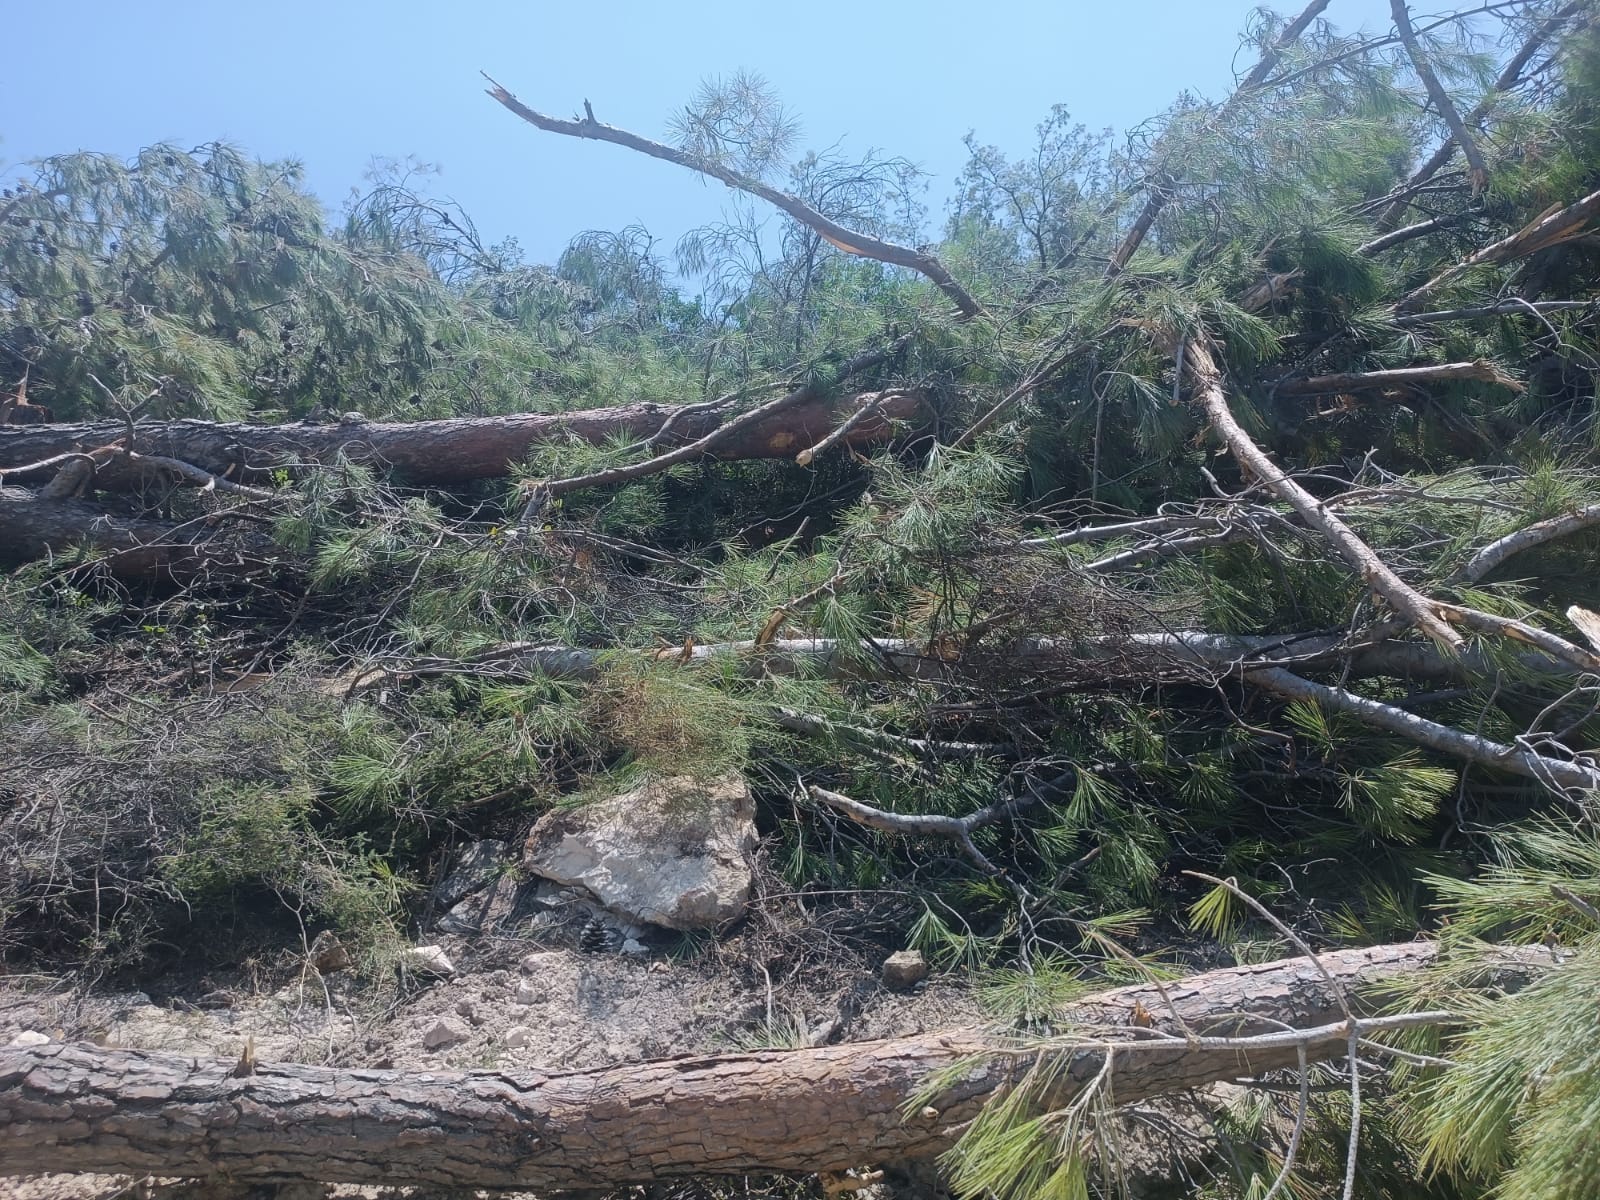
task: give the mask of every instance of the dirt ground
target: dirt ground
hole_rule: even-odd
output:
[[[252,1040],[257,1060],[401,1069],[576,1069],[752,1045],[871,1039],[978,1022],[983,1017],[959,977],[937,975],[903,993],[884,987],[870,955],[830,956],[771,980],[732,944],[689,958],[581,951],[559,932],[548,939],[431,937],[458,969],[450,979],[409,974],[403,982],[359,979],[347,970],[323,974],[291,963],[264,976],[235,972],[148,992],[74,988],[67,981],[31,976],[0,980],[0,1045],[29,1032],[53,1038],[192,1055],[234,1057]],[[107,1200],[150,1193],[148,1181],[64,1174],[0,1181],[0,1195],[21,1200]]]

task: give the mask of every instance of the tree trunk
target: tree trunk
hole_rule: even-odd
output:
[[[119,578],[187,583],[212,570],[233,583],[267,571],[287,554],[267,536],[254,530],[232,532],[220,538],[206,520],[178,524],[113,514],[101,507],[71,498],[55,499],[20,488],[0,487],[0,567],[69,552],[79,546],[95,554],[96,566]]]
[[[596,445],[623,434],[642,441],[654,435],[677,409],[649,403],[573,412],[448,419],[401,423],[355,421],[322,425],[298,423],[268,426],[188,420],[138,425],[136,433],[139,452],[177,460],[237,481],[295,461],[328,461],[340,455],[393,468],[414,484],[443,484],[503,476],[537,444],[568,435]],[[876,404],[874,411],[856,423],[841,440],[852,447],[881,443],[891,435],[893,422],[915,418],[924,408],[921,394],[902,391],[805,401],[716,445],[715,457],[738,459],[793,457],[827,437],[839,423],[864,404]],[[22,468],[69,453],[90,451],[124,439],[127,428],[117,421],[0,428],[0,476],[13,476]],[[683,413],[673,424],[666,446],[688,444],[722,425],[726,415],[702,410]],[[106,487],[132,474],[115,463],[107,463],[97,473],[96,486]]]
[[[884,1041],[672,1059],[560,1074],[482,1070],[463,1073],[350,1070],[272,1063],[245,1072],[237,1063],[71,1045],[0,1049],[0,1175],[66,1170],[273,1181],[431,1184],[459,1188],[607,1188],[681,1175],[840,1170],[864,1164],[929,1158],[951,1147],[964,1124],[1035,1059],[1036,1050],[1010,1052],[975,1029]],[[1125,1041],[1129,1029],[1243,1037],[1325,1026],[1306,1040],[1311,1061],[1339,1057],[1346,1044],[1339,993],[1309,960],[1299,958],[1199,975],[1160,987],[1139,985],[1091,996],[1064,1014],[1077,1036],[1060,1050],[1071,1057],[1060,1100],[1097,1077],[1106,1052],[1092,1031]],[[1249,1049],[1177,1037],[1159,1048],[1117,1052],[1112,1092],[1119,1103],[1294,1065],[1297,1048],[1282,1038]],[[1321,967],[1346,993],[1417,971],[1435,960],[1435,946],[1421,942],[1327,953]],[[927,1106],[906,1114],[908,1103],[936,1076],[944,1081]]]

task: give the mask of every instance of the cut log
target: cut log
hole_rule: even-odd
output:
[[[562,1074],[492,1070],[415,1073],[257,1062],[248,1072],[239,1063],[71,1045],[0,1049],[0,1176],[62,1171],[282,1181],[433,1185],[452,1188],[609,1188],[683,1175],[841,1170],[865,1163],[927,1159],[951,1147],[964,1124],[1035,1059],[1037,1048],[1018,1050],[976,1029],[884,1041],[671,1059]],[[1421,970],[1435,959],[1435,946],[1419,942],[1327,953],[1320,969],[1303,957],[1198,975],[1174,984],[1120,988],[1077,1003],[1064,1015],[1075,1031],[1053,1051],[1069,1057],[1062,1099],[1099,1076],[1109,1042],[1144,1044],[1116,1050],[1113,1093],[1119,1103],[1295,1065],[1297,1029],[1310,1061],[1341,1057],[1347,1041],[1341,995]],[[943,1086],[927,1105],[906,1113],[911,1100],[935,1078]]]
[[[537,444],[568,435],[596,445],[623,435],[643,441],[656,434],[677,409],[653,403],[550,414],[533,413],[401,423],[350,421],[334,424],[257,425],[189,420],[142,424],[136,431],[140,453],[170,458],[235,481],[294,461],[328,462],[340,456],[393,468],[412,483],[443,484],[503,476]],[[923,410],[923,397],[917,392],[898,390],[882,394],[866,393],[839,399],[813,398],[718,442],[714,456],[729,459],[791,458],[824,439],[863,405],[874,405],[872,413],[855,423],[841,441],[857,448],[879,443],[892,435],[894,422],[913,419]],[[117,421],[0,428],[0,477],[14,477],[31,464],[115,443],[126,436],[126,426]],[[725,414],[705,410],[680,414],[664,445],[687,445],[709,434],[727,419]],[[119,478],[115,462],[101,468],[95,485],[113,487]]]

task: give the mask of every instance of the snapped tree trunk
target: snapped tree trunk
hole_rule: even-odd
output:
[[[682,1175],[841,1170],[866,1163],[927,1159],[949,1148],[986,1101],[1016,1080],[1037,1052],[1011,1050],[975,1029],[883,1041],[671,1059],[562,1074],[490,1070],[421,1073],[260,1063],[248,1074],[232,1062],[62,1044],[0,1050],[0,1176],[56,1171],[127,1173],[259,1181],[421,1183],[464,1188],[606,1188]],[[1436,958],[1431,942],[1329,952],[1318,966],[1302,958],[1200,974],[1168,985],[1123,987],[1077,1003],[1065,1015],[1075,1034],[1058,1052],[1071,1057],[1062,1099],[1090,1084],[1104,1064],[1105,1038],[1122,1039],[1128,1027],[1151,1024],[1152,1033],[1248,1036],[1319,1027],[1345,1019],[1337,988],[1359,997],[1361,989],[1417,971]],[[1116,1052],[1113,1088],[1118,1103],[1294,1065],[1298,1053],[1293,1043],[1241,1048],[1174,1038],[1155,1049]],[[1346,1044],[1341,1025],[1306,1040],[1310,1060],[1338,1057]],[[926,1104],[910,1102],[936,1076],[943,1087]]]

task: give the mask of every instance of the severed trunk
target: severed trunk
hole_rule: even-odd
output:
[[[206,1060],[79,1045],[0,1049],[0,1176],[65,1170],[272,1181],[430,1184],[462,1188],[606,1188],[684,1175],[841,1170],[862,1164],[927,1159],[949,1148],[985,1102],[1013,1083],[1038,1052],[1014,1049],[976,1029],[884,1041],[672,1059],[560,1074],[490,1070],[416,1073]],[[1125,1039],[1127,1030],[1239,1037],[1325,1027],[1305,1040],[1311,1061],[1339,1057],[1345,1045],[1340,1000],[1328,977],[1351,994],[1423,969],[1436,958],[1431,942],[1328,952],[1317,966],[1304,958],[1211,972],[1166,985],[1124,987],[1078,1002],[1064,1016],[1074,1033],[1058,1052],[1071,1057],[1058,1100],[1066,1100],[1096,1077],[1104,1063],[1105,1039]],[[1294,1065],[1297,1048],[1279,1040],[1249,1048],[1174,1038],[1159,1048],[1117,1052],[1112,1092],[1120,1103]],[[907,1110],[914,1096],[936,1078],[942,1087],[927,1105]]]

